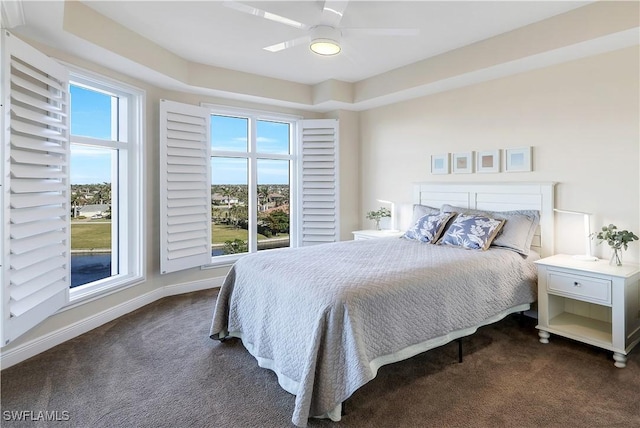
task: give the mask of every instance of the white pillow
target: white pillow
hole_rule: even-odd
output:
[[[426,205],[414,204],[413,207],[413,214],[412,225],[414,225],[419,219],[428,214],[439,214],[441,209],[431,207]]]

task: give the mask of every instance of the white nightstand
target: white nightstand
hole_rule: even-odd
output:
[[[385,230],[360,230],[358,231],[354,231],[352,232],[354,236],[354,240],[358,240],[377,239],[387,237],[401,237],[404,233],[403,231]]]
[[[622,368],[626,366],[627,355],[640,341],[640,270],[638,265],[628,264],[621,266],[611,266],[605,259],[594,262],[576,260],[567,255],[556,255],[536,261],[538,268],[538,325],[540,342],[547,344],[551,333],[559,335],[612,351],[616,367]]]

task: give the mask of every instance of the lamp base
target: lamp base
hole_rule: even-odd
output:
[[[574,258],[572,259],[583,261],[594,261],[594,262],[599,260],[597,257],[588,255],[575,255],[571,257]]]

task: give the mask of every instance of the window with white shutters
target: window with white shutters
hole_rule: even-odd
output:
[[[208,109],[191,105],[162,100],[160,104],[160,158],[161,240],[160,244],[161,260],[161,272],[166,273],[208,264],[211,259],[211,193],[209,159],[210,144],[209,139],[210,118]]]
[[[141,122],[144,93],[136,89],[81,70],[70,70],[3,30],[1,54],[2,115],[0,119],[2,131],[0,197],[1,201],[0,222],[1,255],[0,262],[1,301],[0,306],[1,342],[3,346],[41,322],[67,304],[78,302],[114,288],[134,284],[144,278],[143,213],[142,207],[143,183]],[[108,152],[112,163],[107,168],[114,183],[100,183],[111,189],[109,212],[115,219],[103,219],[104,223],[112,223],[109,241],[113,242],[108,254],[115,262],[105,277],[90,279],[74,285],[75,267],[81,263],[80,270],[87,270],[87,260],[77,261],[96,254],[77,254],[96,249],[92,242],[74,246],[74,221],[82,205],[73,195],[74,175],[74,146],[77,151]],[[110,126],[116,131],[106,138],[87,134],[75,135],[73,130],[92,128],[95,111],[90,109],[74,109],[77,99],[70,90],[70,80],[73,87],[94,90],[110,96]],[[94,160],[84,157],[80,163],[76,156],[76,163],[90,170]],[[86,195],[86,201],[104,196]]]
[[[338,241],[339,237],[338,150],[338,121],[330,119],[322,120],[307,120],[301,121],[300,128],[300,201],[298,217],[299,231],[298,240],[298,246],[305,246]]]
[[[285,246],[298,246],[339,241],[338,212],[338,120],[300,120],[290,116],[212,106],[208,111],[200,107],[167,101],[161,101],[161,269],[163,273],[199,266],[231,263],[243,254]],[[233,232],[223,239],[215,235],[234,228]],[[202,133],[209,128],[208,142]],[[212,222],[217,226],[212,233]],[[226,240],[222,246],[219,239]]]
[[[2,300],[1,307],[3,346],[45,319],[67,303],[70,279],[69,246],[69,218],[70,214],[68,169],[69,165],[69,96],[67,87],[68,73],[65,68],[7,32],[2,33],[2,128],[3,132],[2,151]]]

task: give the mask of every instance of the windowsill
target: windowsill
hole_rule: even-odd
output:
[[[212,259],[211,263],[201,266],[201,270],[213,269],[218,268],[227,267],[231,267],[236,261],[245,256],[252,253],[243,253],[241,254],[227,255],[221,256],[217,256]]]
[[[288,247],[283,247],[266,249],[262,249],[256,252],[217,256],[213,258],[211,263],[201,266],[200,269],[203,270],[219,268],[226,267],[231,267],[235,262],[241,258],[252,254],[256,254],[264,252],[268,252],[287,249],[295,247],[286,246]]]
[[[69,303],[64,307],[60,309],[59,313],[71,309],[114,293],[139,284],[146,280],[146,276],[137,276],[133,278],[129,277],[124,277],[117,280],[109,280],[105,281],[101,284],[95,284],[86,290],[81,290],[82,285],[76,289],[71,289],[69,293],[70,297]]]

